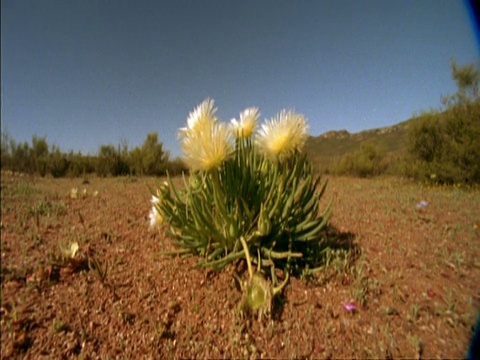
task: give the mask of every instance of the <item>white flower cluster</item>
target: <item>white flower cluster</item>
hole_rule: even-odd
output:
[[[214,100],[207,99],[190,113],[187,119],[187,127],[181,128],[179,132],[185,161],[191,170],[200,170],[207,171],[219,167],[232,153],[233,148],[231,142],[232,136],[238,139],[249,139],[254,133],[255,127],[259,117],[259,109],[252,107],[246,109],[240,113],[239,120],[232,119],[229,128],[225,124],[219,123],[214,106]],[[308,135],[308,128],[306,120],[303,116],[292,111],[282,110],[278,115],[265,123],[255,135],[255,142],[262,154],[272,159],[283,159],[290,156],[303,147]]]

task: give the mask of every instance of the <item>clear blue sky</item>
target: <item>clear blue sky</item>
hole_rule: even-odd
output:
[[[247,106],[259,106],[262,120],[271,117],[284,108],[292,108],[308,117],[311,135],[318,135],[327,131],[345,129],[352,132],[391,125],[407,119],[415,112],[440,107],[440,96],[455,92],[455,85],[450,76],[450,59],[455,58],[460,65],[480,60],[479,44],[466,2],[451,0],[376,1],[272,0],[148,0],[131,1],[117,0],[1,0],[1,27],[2,131],[7,131],[17,142],[30,141],[33,134],[44,136],[63,150],[95,154],[101,144],[117,144],[126,139],[130,148],[143,144],[148,132],[158,131],[161,140],[173,156],[181,155],[177,134],[178,128],[184,126],[189,112],[207,96],[215,99],[220,119],[228,121]]]

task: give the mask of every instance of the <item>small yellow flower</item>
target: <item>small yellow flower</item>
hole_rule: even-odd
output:
[[[231,126],[234,134],[236,138],[249,138],[252,134],[259,117],[259,113],[258,108],[252,108],[248,108],[243,111],[240,115],[239,122],[235,119],[231,119]]]
[[[195,133],[203,130],[204,129],[209,129],[218,122],[218,118],[216,118],[215,114],[217,110],[214,106],[214,100],[210,99],[206,99],[191,112],[189,114],[187,121],[187,127],[181,128],[180,127],[179,134],[180,137],[188,136],[192,133]]]
[[[209,128],[204,127],[194,130],[189,131],[187,136],[182,139],[182,148],[185,155],[184,160],[191,170],[199,170],[208,171],[212,169],[217,168],[229,157],[232,152],[232,146],[230,142],[230,134],[229,130],[225,124],[215,123]]]
[[[287,157],[300,150],[304,145],[308,135],[308,127],[304,116],[291,111],[282,110],[277,116],[262,126],[257,135],[257,144],[261,151],[268,157],[276,159],[282,159]]]

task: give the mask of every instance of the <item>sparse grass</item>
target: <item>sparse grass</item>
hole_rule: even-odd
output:
[[[46,200],[41,200],[36,202],[30,211],[29,214],[34,217],[38,227],[39,223],[39,216],[54,217],[62,216],[65,212],[65,204],[62,202],[53,202]]]
[[[31,196],[38,193],[38,190],[33,186],[26,182],[22,181],[16,181],[12,180],[12,182],[2,187],[2,196],[11,197],[20,197]]]
[[[67,331],[71,328],[68,325],[61,320],[59,319],[54,319],[53,321],[52,328],[54,333],[56,334],[62,332]]]
[[[109,266],[108,262],[107,261],[101,262],[97,257],[93,256],[92,256],[88,258],[88,266],[95,276],[102,284],[106,284],[106,279],[108,274]]]

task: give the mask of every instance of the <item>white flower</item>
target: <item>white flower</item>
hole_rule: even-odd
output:
[[[69,244],[69,247],[65,247],[62,245],[60,245],[60,247],[62,254],[64,258],[69,258],[73,259],[76,255],[79,249],[79,245],[78,242],[74,242]]]
[[[157,205],[160,204],[161,199],[160,198],[155,196],[156,195],[152,195],[151,204],[152,202],[152,208],[149,215],[150,221],[150,228],[154,228],[162,224],[163,222],[163,217],[157,208]]]
[[[78,189],[76,188],[72,188],[70,191],[70,198],[73,199],[77,199],[78,197]]]
[[[229,157],[232,152],[232,146],[230,140],[230,132],[225,124],[216,123],[209,128],[203,128],[189,132],[188,136],[184,137],[182,141],[182,148],[185,155],[184,160],[191,170],[199,170],[208,171],[212,169],[217,168]]]
[[[288,157],[301,149],[305,143],[308,136],[308,128],[304,116],[291,111],[282,110],[275,118],[273,118],[265,124],[263,124],[257,135],[256,141],[260,151],[270,158],[277,159],[282,159]]]
[[[254,107],[245,109],[240,115],[238,122],[235,118],[231,120],[231,126],[234,134],[236,138],[249,138],[253,132],[257,121],[259,117],[259,112],[258,108],[252,108]]]
[[[150,221],[150,228],[154,228],[160,225],[165,221],[160,208],[160,205],[165,196],[168,196],[169,190],[169,186],[168,182],[164,181],[156,191],[156,194],[152,195],[151,201],[152,205],[152,208],[149,215]]]
[[[179,136],[182,137],[187,136],[191,133],[199,132],[206,128],[210,128],[219,121],[218,120],[215,115],[217,109],[213,107],[214,105],[214,100],[207,98],[190,113],[187,119],[187,127],[180,128],[179,132]]]
[[[230,134],[225,124],[220,124],[215,116],[216,109],[213,108],[214,100],[207,99],[192,112],[187,119],[187,128],[181,128],[179,134],[182,140],[182,148],[185,155],[184,160],[191,170],[200,170],[207,171],[219,167],[232,152],[232,146],[230,142]]]

